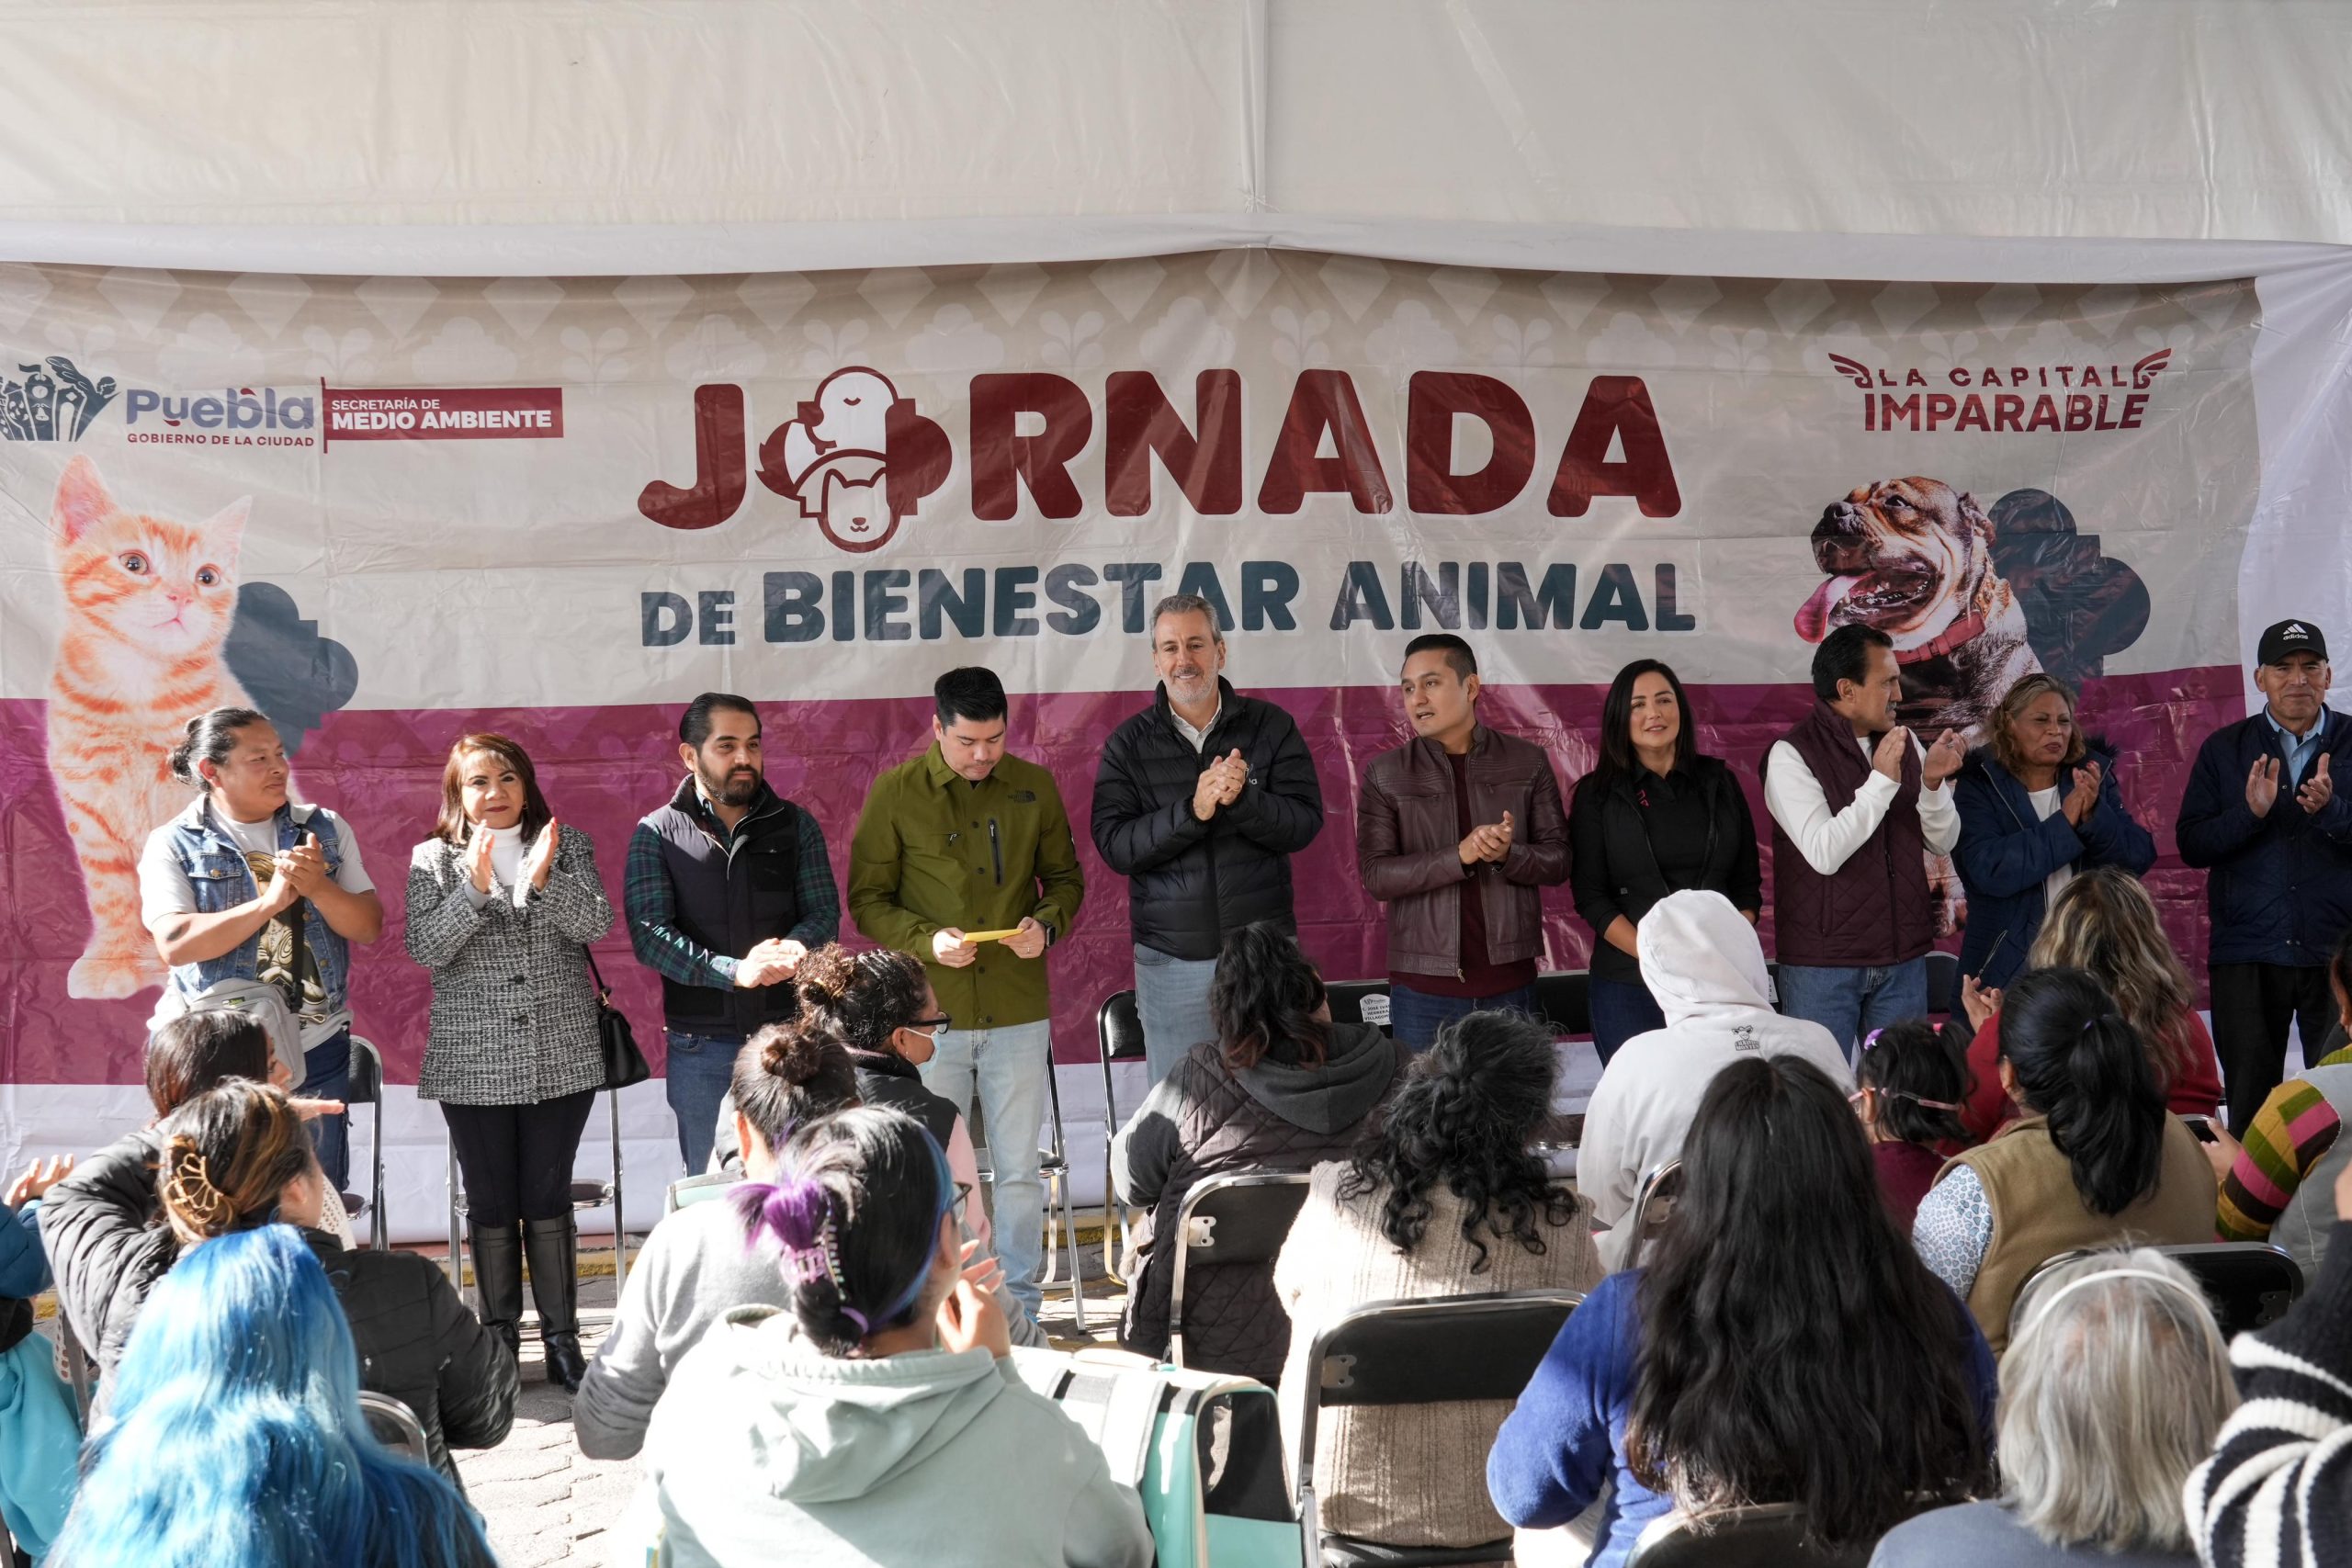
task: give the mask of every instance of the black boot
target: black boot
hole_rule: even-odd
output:
[[[577,1312],[577,1233],[573,1216],[568,1213],[552,1219],[526,1220],[523,1226],[534,1301],[537,1306],[548,1380],[575,1393],[586,1369],[580,1348]]]
[[[498,1227],[470,1226],[469,1231],[480,1304],[480,1316],[483,1324],[519,1360],[520,1322],[522,1312],[522,1236],[516,1225]]]

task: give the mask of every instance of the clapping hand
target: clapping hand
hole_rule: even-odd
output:
[[[74,1157],[69,1154],[36,1161],[8,1188],[6,1197],[7,1205],[13,1210],[40,1197],[51,1187],[70,1174],[74,1165]]]
[[[1219,807],[1231,804],[1238,795],[1248,778],[1248,762],[1237,748],[1202,771],[1197,779],[1193,804],[1193,814],[1200,820],[1208,820]]]
[[[2095,760],[2075,770],[2072,787],[2062,804],[2062,810],[2070,824],[2080,827],[2096,809],[2103,783],[2103,770]]]
[[[1458,852],[1462,863],[1466,865],[1481,863],[1499,863],[1506,857],[1513,838],[1513,818],[1507,810],[1498,823],[1478,826],[1461,841]]]
[[[967,1266],[938,1309],[937,1324],[942,1348],[959,1352],[985,1346],[999,1359],[1009,1357],[1012,1348],[1009,1326],[1002,1310],[989,1288],[975,1283],[975,1275],[983,1275],[996,1265],[992,1258],[977,1269]]]
[[[1927,751],[1923,771],[1923,787],[1933,789],[1956,773],[1965,760],[1966,747],[1956,731],[1946,728]]]
[[[2245,787],[2245,799],[2251,812],[2257,818],[2265,818],[2275,803],[2279,793],[2281,761],[2274,756],[2266,756],[2256,761],[2249,772]]]
[[[275,881],[290,885],[295,897],[309,897],[327,880],[327,873],[322,850],[315,833],[305,833],[302,844],[277,854]]]
[[[472,826],[463,852],[465,870],[469,882],[476,892],[486,895],[492,891],[494,879],[494,870],[492,858],[493,834],[486,826],[477,823]]]
[[[2314,771],[2297,792],[2297,801],[2307,813],[2315,815],[2326,807],[2332,797],[2333,790],[2329,755],[2324,751],[2319,757]]]
[[[734,984],[741,988],[754,988],[773,985],[792,978],[807,951],[805,945],[790,939],[768,939],[757,944],[737,963]]]
[[[520,866],[520,874],[534,888],[544,889],[558,852],[560,829],[556,821],[550,818],[537,840],[526,853]]]

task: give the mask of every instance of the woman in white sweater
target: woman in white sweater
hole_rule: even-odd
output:
[[[1476,1012],[1441,1032],[1431,1050],[1414,1060],[1382,1123],[1368,1134],[1352,1161],[1315,1167],[1306,1201],[1276,1264],[1275,1287],[1293,1325],[1280,1394],[1289,1449],[1296,1439],[1315,1336],[1347,1312],[1371,1302],[1535,1289],[1589,1290],[1602,1275],[1587,1211],[1566,1189],[1555,1187],[1529,1145],[1549,1111],[1558,1066],[1549,1029],[1517,1013]],[[1512,1534],[1476,1480],[1510,1405],[1499,1400],[1395,1409],[1332,1410],[1318,1422],[1315,1472],[1324,1531],[1394,1546],[1471,1548]]]

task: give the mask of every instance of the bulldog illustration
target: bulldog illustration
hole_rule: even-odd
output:
[[[1795,630],[1809,642],[1820,642],[1838,626],[1858,623],[1872,626],[1891,637],[1905,686],[1899,712],[1904,723],[1927,739],[1951,728],[1972,741],[2013,682],[2041,667],[2030,638],[2026,613],[1994,561],[1994,525],[1971,496],[1937,479],[1914,476],[1867,483],[1825,509],[1811,536],[1813,554],[1826,579],[1795,615]]]

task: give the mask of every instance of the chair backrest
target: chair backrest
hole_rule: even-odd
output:
[[[1272,1266],[1305,1201],[1309,1178],[1306,1171],[1216,1175],[1195,1183],[1188,1191],[1178,1213],[1170,1283],[1170,1321],[1172,1358],[1182,1366],[1183,1298],[1188,1271],[1205,1266]]]
[[[1949,1015],[1959,1012],[1961,976],[1957,954],[1937,951],[1926,954],[1928,1010],[1930,1014]]]
[[[1624,1257],[1624,1268],[1638,1266],[1644,1249],[1655,1243],[1671,1219],[1674,1205],[1683,1184],[1683,1166],[1679,1157],[1656,1166],[1643,1175],[1628,1225],[1632,1239]]]
[[[382,1059],[379,1050],[370,1042],[355,1035],[350,1039],[350,1060],[348,1083],[345,1096],[347,1104],[374,1104],[380,1100],[382,1093]]]
[[[1145,1035],[1141,1024],[1136,993],[1130,988],[1113,993],[1099,1006],[1096,1016],[1099,1054],[1103,1061],[1143,1060],[1146,1055]]]
[[[1313,1508],[1313,1469],[1320,1411],[1326,1407],[1404,1405],[1519,1399],[1583,1293],[1566,1290],[1535,1290],[1438,1298],[1373,1302],[1351,1311],[1317,1335],[1306,1363],[1317,1374],[1306,1389],[1296,1443],[1295,1473],[1301,1513]]]
[[[2186,1244],[2154,1247],[2154,1251],[2179,1263],[2199,1283],[2225,1338],[2278,1321],[2301,1293],[2305,1283],[2301,1269],[2290,1254],[2270,1243],[2249,1242]],[[2011,1311],[2012,1336],[2029,1322],[2032,1297],[2064,1266],[2097,1255],[2101,1249],[2079,1248],[2058,1254],[2039,1266],[2018,1291]]]
[[[1626,1568],[1866,1568],[1877,1542],[1866,1541],[1834,1551],[1804,1540],[1805,1514],[1798,1504],[1757,1505],[1714,1511],[1697,1520],[1673,1516],[1656,1520],[1643,1530],[1626,1562]]]
[[[1573,971],[1539,974],[1534,987],[1537,1009],[1559,1036],[1589,1036],[1592,1032],[1589,1006],[1589,971]]]
[[[1325,982],[1329,1014],[1335,1022],[1373,1023],[1387,1032],[1389,983],[1385,979]]]
[[[718,1198],[741,1182],[741,1178],[728,1173],[701,1173],[669,1183],[664,1194],[664,1214],[674,1213],[681,1209]]]
[[[382,1446],[421,1464],[431,1464],[429,1443],[420,1420],[408,1406],[391,1396],[373,1391],[362,1391],[358,1398],[371,1432]]]

